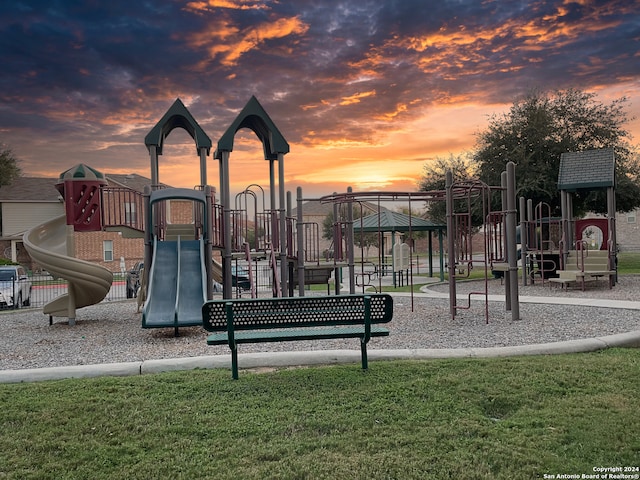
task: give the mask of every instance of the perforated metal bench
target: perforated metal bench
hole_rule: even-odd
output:
[[[386,294],[357,294],[355,295],[245,299],[228,299],[207,301],[202,307],[203,327],[213,333],[207,337],[207,344],[214,345],[229,344],[232,356],[232,374],[234,379],[238,379],[238,368],[237,345],[241,343],[253,343],[342,338],[360,338],[362,369],[368,369],[367,344],[371,337],[389,336],[389,330],[377,324],[391,322],[393,315],[393,298]]]

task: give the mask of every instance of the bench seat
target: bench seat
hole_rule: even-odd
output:
[[[387,294],[352,294],[350,295],[244,299],[228,299],[207,301],[202,307],[202,323],[205,329],[212,332],[207,338],[207,344],[212,345],[228,344],[232,355],[232,374],[234,379],[238,378],[237,344],[345,338],[360,338],[362,369],[368,369],[366,346],[371,337],[389,336],[390,330],[378,324],[391,322],[393,314],[393,298]]]

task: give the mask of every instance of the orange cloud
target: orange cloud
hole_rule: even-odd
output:
[[[243,30],[242,31],[230,23],[229,19],[217,19],[203,31],[187,34],[186,39],[189,46],[195,49],[205,48],[208,53],[210,61],[220,57],[220,63],[226,66],[234,66],[244,54],[272,39],[282,38],[294,35],[304,35],[308,30],[309,26],[296,17],[282,18],[269,22],[264,22]],[[206,66],[204,62],[197,66],[201,69]]]
[[[365,92],[360,92],[353,95],[347,97],[343,97],[343,98],[339,105],[344,106],[353,104],[360,103],[361,99],[377,95],[376,94],[376,90]]]
[[[268,8],[267,6],[259,2],[247,0],[209,0],[207,1],[196,1],[188,2],[184,9],[184,10],[200,14],[211,11],[217,8],[221,8],[239,10],[259,10]]]
[[[483,25],[474,29],[463,26],[453,28],[443,27],[436,32],[420,36],[393,36],[382,45],[371,49],[361,61],[352,63],[351,67],[358,70],[358,75],[373,75],[385,64],[392,65],[402,61],[415,63],[422,71],[453,81],[462,77],[495,72],[507,72],[520,70],[523,66],[510,64],[508,59],[489,58],[489,54],[495,55],[506,50],[508,44],[510,51],[509,57],[513,57],[513,51],[520,50],[525,53],[554,50],[571,43],[586,32],[597,32],[615,28],[622,21],[605,18],[615,12],[609,7],[596,6],[592,1],[584,0],[580,2],[586,13],[579,23],[571,21],[568,17],[569,9],[563,5],[558,6],[552,14],[530,20],[524,19],[513,19],[493,28]],[[539,56],[529,60],[533,62],[539,61]],[[565,6],[573,2],[566,0]]]

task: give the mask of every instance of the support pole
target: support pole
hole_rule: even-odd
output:
[[[453,174],[449,169],[446,173],[446,212],[447,234],[448,251],[447,252],[447,262],[449,277],[449,296],[450,312],[452,319],[456,317],[456,295],[455,272],[455,244],[454,217],[453,182]]]
[[[200,184],[204,187],[207,183],[207,151],[206,147],[202,147],[199,149],[200,163]]]
[[[561,197],[561,206],[562,244],[560,251],[561,268],[566,268],[568,253],[571,243],[570,223],[569,222],[570,216],[568,202],[568,192],[562,189],[560,193]]]
[[[288,277],[286,243],[286,220],[285,209],[284,154],[282,153],[278,153],[278,162],[279,178],[278,182],[279,192],[279,215],[280,249],[279,247],[280,255],[281,287],[281,296],[284,297],[288,296],[288,286],[289,284]]]
[[[509,263],[509,253],[510,251],[508,245],[508,218],[509,214],[507,184],[507,172],[503,171],[501,174],[501,188],[502,186],[501,194],[502,210],[507,213],[503,216],[503,230],[504,246],[506,255],[507,263]],[[505,309],[507,312],[512,311],[511,298],[510,294],[512,278],[509,266],[509,271],[505,272],[503,277],[505,290]]]
[[[149,273],[151,271],[153,255],[153,216],[151,210],[150,198],[151,192],[151,186],[148,185],[144,187],[143,199],[144,203],[144,210],[146,218],[146,223],[144,233],[144,266],[142,274],[144,276],[141,280],[141,288],[145,289],[145,296],[148,287]]]
[[[231,273],[232,269],[232,240],[231,223],[230,200],[229,155],[230,151],[221,151],[221,157],[220,172],[221,182],[220,186],[221,190],[221,200],[223,207],[223,242],[224,246],[223,251],[223,298],[228,299],[232,298],[232,277]]]
[[[335,281],[334,286],[334,291],[335,295],[340,295],[341,283],[341,270],[336,266],[336,256],[341,249],[342,238],[337,234],[337,230],[336,226],[338,225],[339,211],[338,204],[334,202],[333,205],[333,217],[334,221],[333,236],[333,245],[334,273],[334,277]],[[341,257],[339,261],[342,261]],[[336,192],[333,194],[336,195]]]
[[[347,252],[347,257],[349,276],[349,290],[350,294],[355,294],[355,273],[354,250],[354,239],[353,216],[353,200],[351,194],[347,203],[347,221],[345,245]],[[347,191],[350,195],[353,191],[351,186],[348,186]]]
[[[212,246],[213,228],[212,224],[213,216],[213,197],[212,188],[209,186],[205,186],[204,189],[206,201],[204,214],[205,228],[205,241],[204,250],[205,258],[206,286],[207,300],[211,300],[213,297],[213,281],[212,270],[213,266],[212,251]]]
[[[76,295],[75,286],[72,282],[68,281],[68,296],[67,309],[69,326],[74,326],[76,318]],[[66,224],[66,256],[75,258],[75,245],[74,226],[71,224]],[[66,200],[70,201],[71,199]]]
[[[298,252],[297,250],[298,284],[298,292],[300,297],[304,297],[305,269],[305,254],[304,247],[305,249],[304,237],[303,214],[303,203],[302,188],[297,186],[297,225],[296,229]]]
[[[516,198],[515,175],[515,164],[512,162],[507,162],[507,233],[507,250],[509,266],[509,273],[511,278],[510,285],[511,309],[513,322],[520,319],[517,273],[518,273],[516,243]]]
[[[610,286],[614,286],[617,282],[617,246],[616,223],[616,213],[615,190],[613,187],[607,188],[607,208],[609,241],[611,245],[611,249],[607,248],[609,255],[613,249],[613,264],[608,267],[616,271],[616,273],[610,281]]]
[[[158,163],[157,146],[151,145],[147,148],[149,148],[150,159],[151,179],[151,185],[154,186],[158,185],[159,181],[158,174]]]
[[[522,278],[523,286],[527,286],[527,266],[526,262],[527,252],[527,241],[526,230],[527,226],[526,222],[525,197],[519,197],[520,221],[520,236],[521,254],[521,258]],[[516,243],[517,245],[517,238]]]

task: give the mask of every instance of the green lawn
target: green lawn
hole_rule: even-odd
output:
[[[640,253],[624,252],[618,253],[618,273],[623,274],[640,274]]]
[[[305,478],[354,479],[536,479],[548,474],[591,474],[597,466],[637,466],[640,462],[640,349],[613,349],[595,353],[555,356],[391,362],[373,361],[367,373],[355,365],[292,369],[260,374],[241,372],[240,381],[231,380],[229,371],[195,371],[120,378],[108,378],[0,385],[0,479],[148,479],[152,478],[193,479]]]

